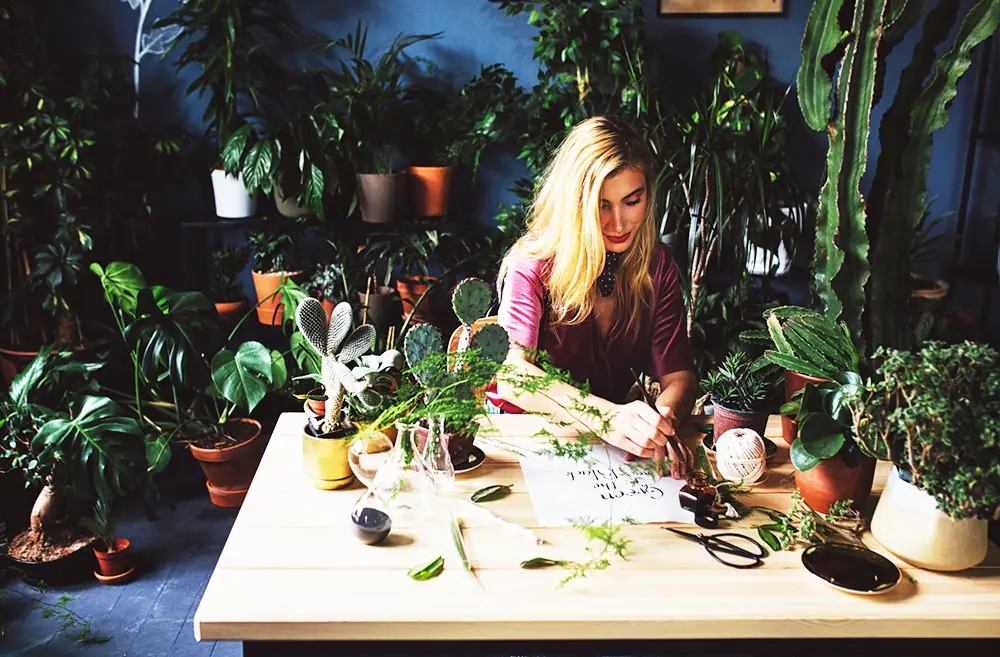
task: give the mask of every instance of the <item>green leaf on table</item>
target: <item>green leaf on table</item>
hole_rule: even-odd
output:
[[[513,485],[492,485],[478,490],[472,494],[471,499],[474,502],[479,502],[492,501],[503,498],[510,494]]]
[[[444,558],[440,555],[426,564],[412,568],[407,573],[409,577],[417,581],[424,581],[437,576],[444,570]]]
[[[776,535],[772,531],[765,527],[758,527],[757,531],[760,538],[766,543],[768,547],[775,551],[780,551],[783,549],[780,541]]]
[[[520,567],[523,569],[537,569],[550,567],[567,565],[570,562],[562,560],[557,560],[541,557],[537,557],[520,562]]]

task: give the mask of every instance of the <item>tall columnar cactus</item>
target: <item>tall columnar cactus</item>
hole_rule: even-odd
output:
[[[376,333],[374,326],[364,324],[351,331],[353,311],[349,303],[341,302],[334,309],[328,322],[325,312],[319,300],[307,297],[298,306],[296,317],[298,329],[321,358],[321,373],[326,396],[325,415],[321,427],[323,433],[329,433],[341,425],[341,411],[343,407],[345,384],[354,385],[355,378],[347,364],[355,360],[370,350],[375,343]]]
[[[867,203],[860,191],[860,182],[867,166],[871,111],[882,95],[885,58],[924,14],[927,0],[847,0],[816,0],[808,19],[802,46],[803,61],[797,80],[800,107],[809,126],[828,135],[827,176],[819,196],[812,284],[831,320],[843,319],[849,327],[854,344],[864,354],[866,328],[874,344],[898,344],[908,333],[907,309],[910,266],[907,250],[923,211],[933,132],[946,123],[948,105],[955,95],[957,81],[969,66],[969,51],[996,30],[1000,15],[1000,4],[994,0],[979,0],[968,13],[952,47],[936,61],[934,73],[926,80],[937,45],[946,37],[957,15],[957,2],[945,0],[925,19],[924,33],[882,125],[883,142],[874,185]],[[835,81],[828,56],[842,48]],[[865,290],[870,274],[874,276],[869,290]],[[862,323],[867,301],[867,324]]]

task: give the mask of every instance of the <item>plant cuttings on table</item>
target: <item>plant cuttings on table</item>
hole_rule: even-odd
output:
[[[562,588],[572,580],[587,576],[589,572],[607,569],[611,564],[610,557],[616,555],[625,561],[631,553],[632,541],[622,535],[624,525],[636,524],[631,518],[622,518],[623,525],[615,525],[609,521],[605,524],[594,524],[591,518],[583,518],[574,522],[574,526],[584,533],[588,541],[587,552],[595,556],[591,559],[583,561],[559,560],[537,557],[522,561],[520,567],[524,569],[535,569],[556,566],[571,569],[570,573],[559,583],[558,588]]]
[[[408,576],[417,581],[424,581],[437,576],[444,570],[444,557],[439,555],[428,563],[414,567],[407,572]]]
[[[493,485],[481,489],[472,494],[471,500],[476,503],[500,499],[510,494],[513,485]]]
[[[770,517],[773,523],[755,526],[760,537],[772,550],[790,550],[799,545],[806,546],[818,543],[844,543],[854,545],[863,545],[860,537],[864,531],[864,522],[859,512],[851,508],[851,500],[838,501],[832,505],[829,513],[825,514],[819,513],[810,508],[797,491],[792,494],[793,505],[787,514],[768,508],[756,506],[749,509],[759,511]]]

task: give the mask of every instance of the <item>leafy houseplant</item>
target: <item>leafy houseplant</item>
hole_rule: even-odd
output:
[[[710,372],[701,385],[702,391],[708,393],[713,404],[713,428],[715,441],[730,428],[750,428],[763,437],[768,417],[767,404],[773,399],[780,377],[776,368],[755,368],[755,361],[745,351],[733,351],[726,356],[718,367]]]
[[[191,0],[183,3],[170,15],[156,22],[155,29],[171,29],[177,36],[164,51],[165,57],[180,44],[185,44],[174,66],[179,70],[193,65],[199,69],[198,74],[186,90],[188,94],[197,93],[199,98],[209,95],[203,118],[208,138],[214,142],[216,151],[220,156],[233,135],[248,125],[244,108],[248,106],[253,114],[260,115],[260,102],[256,88],[263,81],[273,77],[274,64],[263,48],[268,38],[276,36],[279,23],[270,1],[249,3],[238,0]],[[247,192],[235,169],[227,171],[216,169],[212,175],[216,196],[216,212],[219,217],[244,217],[254,214],[256,203]]]
[[[245,246],[236,247],[232,246],[227,246],[212,252],[213,265],[210,295],[214,302],[221,323],[225,325],[230,324],[246,309],[247,299],[242,287],[236,279],[237,275],[244,270],[249,261],[249,248]]]
[[[138,269],[127,263],[111,262],[105,269],[95,264],[90,268],[98,275],[131,360],[132,393],[115,392],[138,419],[156,431],[155,445],[146,451],[166,463],[170,458],[170,441],[186,442],[208,478],[208,489],[213,503],[222,506],[240,506],[260,457],[260,423],[247,417],[268,392],[284,386],[287,376],[283,355],[253,340],[240,344],[234,352],[213,342],[216,314],[209,300],[198,292],[178,292],[162,286],[148,286]]]
[[[508,137],[514,130],[513,113],[523,103],[524,93],[518,88],[513,74],[500,64],[486,66],[457,93],[430,80],[407,89],[407,99],[414,108],[411,128],[408,133],[413,164],[409,168],[414,214],[420,218],[447,215],[451,175],[456,165],[470,165],[475,178],[482,152],[487,146]]]
[[[285,230],[273,227],[265,231],[248,235],[248,245],[254,262],[252,275],[258,300],[257,309],[258,322],[268,325],[280,325],[284,323],[284,309],[286,304],[283,300],[284,291],[282,289],[287,281],[297,281],[304,275],[300,265],[296,241],[299,232],[290,227]]]
[[[891,461],[895,466],[873,517],[872,532],[886,548],[907,561],[928,569],[957,570],[975,565],[985,557],[987,545],[986,520],[1000,520],[1000,359],[992,347],[969,342],[951,345],[930,341],[914,353],[882,348],[876,352],[877,376],[848,399],[852,426],[862,450],[877,458]]]
[[[337,263],[327,263],[318,267],[305,285],[310,294],[321,300],[329,318],[334,306],[337,302],[349,300],[350,291],[344,267]]]
[[[509,338],[505,330],[497,324],[486,324],[471,332],[471,324],[488,313],[491,295],[482,293],[486,283],[474,279],[467,279],[456,286],[452,301],[453,307],[463,326],[458,331],[472,336],[465,340],[458,338],[459,347],[445,355],[445,345],[439,331],[431,324],[420,324],[410,329],[404,336],[404,354],[414,380],[424,389],[420,406],[413,412],[422,420],[428,417],[445,416],[445,432],[450,434],[449,449],[453,463],[464,464],[471,453],[476,428],[474,419],[486,412],[481,397],[483,388],[491,382],[506,358],[509,348]]]
[[[111,515],[110,504],[103,498],[98,498],[94,508],[94,518],[80,518],[80,523],[90,532],[99,538],[103,544],[104,549],[93,548],[97,559],[100,572],[95,574],[102,583],[118,583],[131,574],[134,564],[134,558],[130,550],[130,543],[128,539],[118,538],[115,533],[116,521]]]
[[[671,213],[679,217],[678,228],[688,236],[687,249],[677,249],[690,287],[688,321],[689,337],[702,309],[698,297],[707,292],[705,285],[711,262],[751,263],[759,252],[774,253],[773,263],[764,263],[765,270],[778,265],[777,254],[786,246],[792,253],[805,211],[804,194],[795,181],[788,158],[787,125],[782,112],[786,94],[768,78],[768,63],[743,47],[743,38],[737,31],[720,33],[718,46],[712,55],[713,81],[709,89],[694,100],[694,110],[687,116],[681,116],[674,127],[681,145],[667,161],[661,174],[667,192],[665,220]],[[741,276],[733,284],[746,284]]]
[[[911,263],[908,248],[924,212],[934,132],[944,126],[960,79],[969,68],[971,51],[994,32],[1000,23],[1000,3],[980,0],[967,8],[961,3],[941,1],[928,11],[926,2],[892,2],[888,0],[864,0],[845,6],[842,0],[816,0],[808,18],[802,44],[802,63],[797,78],[799,104],[808,127],[828,135],[827,177],[818,197],[812,285],[830,320],[845,320],[858,353],[881,346],[908,348],[912,342],[910,313]],[[868,198],[856,192],[867,168],[872,108],[882,96],[887,58],[918,22],[923,29],[879,127],[880,153]],[[936,51],[949,38],[963,8],[964,16],[950,45],[939,56]]]
[[[342,61],[340,71],[327,71],[326,79],[338,100],[335,113],[344,132],[342,144],[358,175],[359,202],[363,221],[381,223],[392,221],[402,192],[400,175],[393,175],[393,151],[400,137],[400,131],[408,124],[402,77],[404,70],[403,52],[413,45],[425,40],[438,38],[441,34],[415,35],[398,35],[375,63],[365,57],[368,28],[359,20],[355,32],[329,43],[328,47],[347,50],[346,61]]]

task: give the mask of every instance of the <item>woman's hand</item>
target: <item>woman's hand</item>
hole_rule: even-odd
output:
[[[656,411],[641,401],[636,401],[618,406],[611,422],[612,430],[605,440],[627,452],[626,459],[630,461],[636,456],[647,458],[653,458],[661,475],[666,474],[662,466],[665,456],[670,458],[670,476],[676,479],[684,478],[693,467],[693,455],[682,443],[674,438],[676,420],[670,407],[659,407]]]

